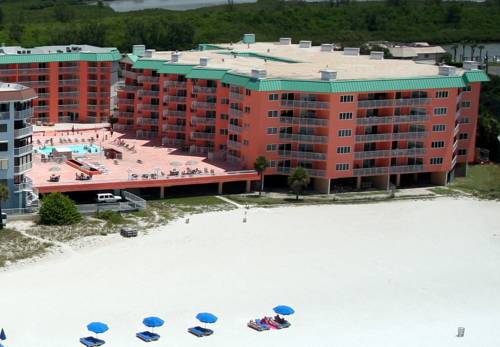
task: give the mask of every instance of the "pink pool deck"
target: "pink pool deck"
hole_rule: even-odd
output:
[[[162,146],[157,141],[137,139],[131,134],[115,131],[112,136],[105,128],[100,129],[67,131],[55,131],[51,130],[35,132],[33,136],[34,150],[38,149],[45,144],[51,147],[51,138],[53,147],[66,147],[77,144],[89,144],[89,138],[94,137],[94,144],[103,148],[112,148],[123,153],[123,160],[106,159],[104,152],[96,153],[73,154],[73,158],[88,164],[101,170],[101,174],[93,175],[91,180],[77,180],[76,175],[82,172],[64,162],[58,163],[54,161],[42,162],[42,157],[40,153],[34,153],[33,168],[28,175],[33,181],[33,186],[37,188],[40,193],[139,188],[158,187],[168,187],[172,186],[259,180],[256,172],[252,170],[242,170],[238,167],[224,161],[210,160],[205,156],[188,154],[175,149]],[[201,174],[169,176],[169,172],[175,168],[181,173],[189,169],[201,169]],[[116,139],[123,140],[132,150],[116,143]],[[53,175],[60,176],[59,182],[52,182],[48,179]],[[143,178],[143,175],[151,176],[152,173],[158,178]],[[62,143],[60,139],[67,140]]]

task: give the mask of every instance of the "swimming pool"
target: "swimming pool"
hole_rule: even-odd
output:
[[[69,149],[74,153],[79,154],[100,153],[103,149],[99,146],[87,144],[79,144],[81,145],[77,145],[55,146],[51,146],[39,147],[37,151],[40,153],[47,155],[51,153],[52,153],[53,149]]]

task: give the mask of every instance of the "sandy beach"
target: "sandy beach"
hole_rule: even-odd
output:
[[[356,205],[335,205],[249,209],[247,223],[242,223],[244,209],[193,215],[188,224],[181,220],[165,225],[135,239],[122,239],[116,235],[99,244],[43,259],[33,264],[12,267],[0,273],[0,327],[4,327],[8,337],[4,347],[59,347],[78,346],[80,337],[88,336],[85,326],[92,321],[105,321],[111,329],[101,336],[108,346],[128,347],[145,345],[134,334],[144,329],[141,322],[145,316],[156,315],[166,320],[165,326],[156,330],[162,337],[156,346],[211,346],[215,347],[278,346],[412,347],[423,346],[499,346],[500,339],[500,202],[443,198],[430,201],[406,201]],[[247,320],[272,314],[272,307],[279,304],[291,305],[297,313],[290,317],[291,328],[258,333],[246,327]],[[195,314],[205,311],[213,312],[220,320],[210,327],[216,331],[213,336],[199,339],[187,333],[187,328],[197,324]],[[465,338],[455,337],[459,326],[465,327]]]

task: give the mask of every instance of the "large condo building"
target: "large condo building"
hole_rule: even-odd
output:
[[[384,59],[382,52],[373,52],[369,55],[361,55],[355,47],[336,52],[331,44],[312,46],[309,40],[294,45],[288,37],[276,43],[257,43],[253,35],[245,35],[243,42],[235,44],[200,45],[199,50],[182,52],[156,52],[137,45],[121,62],[125,82],[118,88],[118,128],[133,130],[138,138],[160,138],[164,145],[179,147],[192,153],[206,154],[209,158],[224,159],[245,168],[251,168],[257,156],[263,155],[271,161],[265,175],[285,175],[298,166],[305,167],[312,177],[317,190],[329,193],[331,185],[348,180],[358,187],[369,185],[388,187],[391,182],[396,185],[406,181],[422,179],[438,184],[444,184],[453,177],[457,168],[473,160],[481,81],[488,81],[487,75],[471,62],[460,68],[419,64],[412,61]]]
[[[10,192],[10,199],[2,203],[2,207],[13,208],[21,208],[33,206],[38,203],[38,192],[32,187],[32,181],[25,175],[32,169],[32,153],[33,149],[32,140],[32,126],[30,122],[33,115],[33,103],[36,97],[34,90],[21,85],[15,84],[0,83],[0,177],[1,183],[7,186]]]
[[[10,83],[19,83],[33,88],[39,97],[34,102],[34,122],[38,124],[47,123],[70,122],[95,123],[108,121],[112,106],[111,99],[111,88],[117,79],[118,63],[122,56],[116,48],[103,48],[86,45],[70,45],[68,46],[48,46],[31,48],[15,47],[0,47],[0,81]]]

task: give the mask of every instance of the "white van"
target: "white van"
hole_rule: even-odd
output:
[[[117,196],[110,193],[98,193],[97,196],[97,202],[100,203],[112,203],[120,201],[122,199],[121,196]]]

